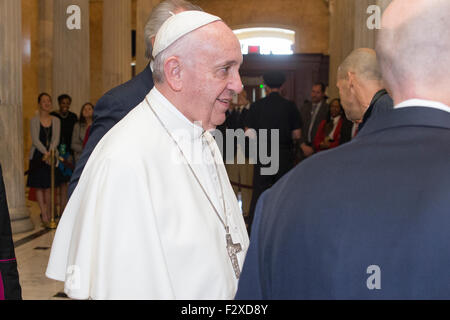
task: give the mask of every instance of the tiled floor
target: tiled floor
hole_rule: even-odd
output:
[[[54,237],[55,231],[45,231],[41,224],[39,215],[40,211],[37,204],[33,202],[27,202],[27,206],[30,211],[30,217],[36,228],[30,232],[14,235],[13,238],[15,245],[15,251],[18,264],[19,277],[22,289],[22,296],[24,300],[59,300],[64,298],[54,296],[63,291],[64,283],[46,278],[45,273],[49,257],[51,245]],[[36,235],[36,237],[31,236]]]

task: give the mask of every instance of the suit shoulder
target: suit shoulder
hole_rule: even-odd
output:
[[[97,104],[97,105],[101,106],[107,99],[113,99],[125,105],[135,106],[143,100],[148,93],[153,87],[153,81],[152,74],[149,68],[147,68],[136,76],[128,81],[110,90],[101,97]]]

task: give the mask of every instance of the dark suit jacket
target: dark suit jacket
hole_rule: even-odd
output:
[[[12,237],[11,227],[8,207],[7,204],[6,193],[2,173],[1,164],[0,166],[0,299],[13,300],[21,300],[21,289],[15,256],[14,247]]]
[[[364,115],[362,123],[360,123],[358,127],[358,131],[361,131],[368,121],[373,118],[378,116],[380,114],[392,110],[394,106],[393,101],[385,89],[382,89],[375,94],[369,106]]]
[[[343,116],[343,122],[341,130],[341,135],[340,142],[339,144],[341,145],[352,140],[352,136],[353,122],[347,119],[344,113]]]
[[[233,109],[231,112],[227,111],[226,115],[227,115],[226,119],[223,125],[217,127],[217,130],[221,130],[224,138],[223,145],[224,150],[223,151],[225,161],[234,161],[234,156],[236,155],[238,143],[245,143],[245,145],[241,145],[242,149],[245,153],[246,157],[248,157],[249,151],[249,138],[247,137],[242,141],[235,136],[231,136],[227,137],[226,131],[227,129],[236,130],[240,129],[244,131],[245,129],[245,120],[249,110],[244,107],[240,113],[237,109]],[[227,148],[228,144],[233,145],[233,149],[228,150]],[[229,141],[231,138],[233,142]]]
[[[237,294],[237,299],[450,299],[450,114],[444,111],[421,107],[392,110],[371,120],[355,139],[338,148],[320,153],[300,164],[263,195],[258,203],[250,244]]]
[[[305,143],[309,145],[313,142],[319,126],[321,122],[327,118],[329,111],[329,105],[324,101],[323,101],[315,119],[311,133],[311,140],[309,143],[307,140],[308,133],[312,118],[312,113],[311,115],[312,107],[312,103],[309,101],[303,105],[300,110],[300,113],[302,121],[302,133],[300,143]],[[300,158],[302,159],[305,157],[301,153]]]
[[[84,168],[91,154],[102,137],[117,123],[123,118],[135,107],[144,100],[146,96],[154,86],[150,66],[148,65],[142,72],[129,81],[107,92],[97,103],[94,109],[93,123],[91,127],[88,140],[84,148],[81,156],[77,163],[69,185],[69,198],[76,186]]]

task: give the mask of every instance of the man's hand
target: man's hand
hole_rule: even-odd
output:
[[[323,140],[320,144],[320,148],[322,149],[326,149],[330,148],[331,142],[330,144],[330,140],[326,138],[326,139]]]
[[[300,146],[301,149],[304,155],[307,157],[311,156],[314,152],[314,149],[313,148],[309,146],[304,143],[303,142]]]

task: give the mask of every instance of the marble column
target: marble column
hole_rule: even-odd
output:
[[[0,48],[0,149],[0,161],[2,167],[6,189],[8,205],[10,213],[13,233],[19,233],[28,231],[33,229],[33,225],[29,217],[29,213],[25,204],[25,188],[24,183],[23,160],[24,155],[23,146],[22,91],[22,52],[21,1],[11,0],[0,0]]]
[[[367,21],[372,13],[367,13],[367,9],[372,5],[377,5],[380,9],[380,14],[388,6],[391,0],[330,0],[329,7],[330,5],[330,82],[328,94],[332,98],[338,97],[338,90],[336,86],[337,74],[337,68],[342,62],[354,49],[363,47],[370,48],[375,48],[377,29],[370,29],[367,25]]]
[[[54,8],[53,49],[53,98],[54,108],[58,108],[57,99],[58,96],[65,93],[70,95],[72,99],[71,111],[79,115],[82,105],[90,100],[90,61],[89,38],[89,0],[58,0],[53,3]]]
[[[38,82],[39,92],[46,92],[52,95],[52,87],[53,83],[52,79],[53,75],[53,20],[54,0],[39,0],[39,67]]]
[[[137,0],[137,10],[136,14],[137,18],[136,35],[136,73],[141,72],[147,65],[150,61],[145,57],[146,47],[144,33],[144,29],[150,15],[151,11],[160,1],[156,0]]]
[[[131,64],[132,60],[131,41],[131,0],[107,0],[103,8],[103,88],[105,92],[131,79]]]
[[[329,51],[330,55],[330,68],[329,72],[330,76],[329,81],[328,96],[331,98],[336,98],[339,94],[336,84],[337,74],[337,68],[343,60],[354,48],[354,19],[355,15],[354,8],[354,0],[330,0],[330,47]]]

